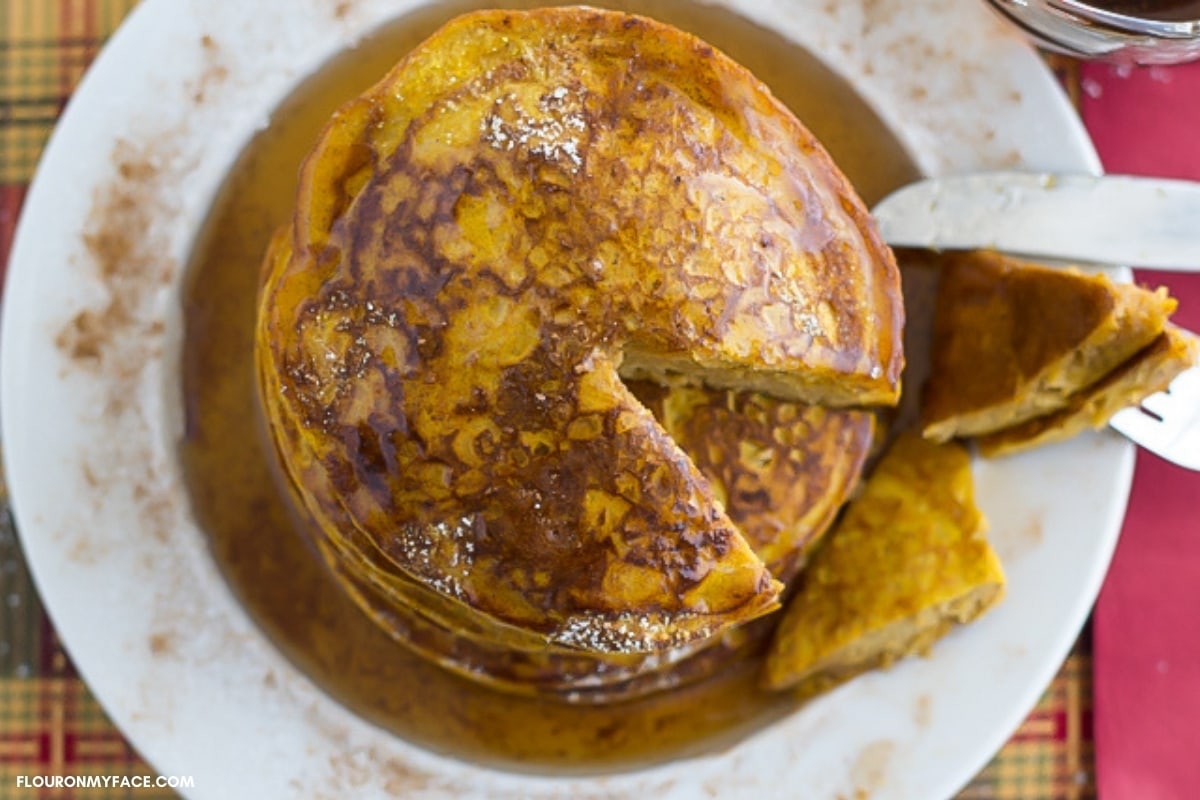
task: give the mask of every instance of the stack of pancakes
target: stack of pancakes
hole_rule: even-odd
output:
[[[479,12],[452,21],[402,61],[381,83],[336,112],[303,168],[294,218],[275,238],[265,263],[256,341],[263,408],[295,501],[313,522],[314,539],[329,567],[370,616],[399,640],[448,667],[503,689],[595,702],[625,698],[701,676],[764,635],[751,622],[778,608],[783,591],[857,482],[874,436],[874,408],[898,399],[903,311],[896,264],[849,184],[809,132],[746,71],[690,35],[639,17],[590,9],[560,8],[525,12]]]

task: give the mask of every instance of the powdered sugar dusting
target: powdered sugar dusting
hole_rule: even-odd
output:
[[[463,583],[474,562],[476,516],[468,515],[453,521],[442,521],[432,524],[405,524],[397,530],[393,546],[405,554],[406,563],[421,582],[442,594],[465,600],[469,597]]]
[[[551,642],[594,652],[619,653],[641,653],[679,648],[696,638],[697,632],[681,628],[680,622],[695,619],[695,615],[673,615],[669,622],[662,614],[622,612],[614,614],[582,614],[573,616],[550,636]],[[702,628],[698,633],[702,636],[711,632]]]
[[[558,164],[574,174],[583,167],[583,143],[588,127],[582,104],[584,93],[580,90],[559,86],[539,98],[536,111],[531,113],[524,108],[516,94],[511,92],[497,98],[492,109],[481,122],[481,135],[483,142],[498,150],[523,152],[526,156]]]
[[[810,336],[816,338],[824,335],[824,331],[818,318],[813,314],[809,312],[801,312],[797,318],[801,329]],[[871,377],[878,377],[873,375]]]

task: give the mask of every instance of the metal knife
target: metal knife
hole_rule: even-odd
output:
[[[1200,272],[1200,182],[1114,175],[1104,176],[1018,172],[991,172],[929,179],[910,184],[885,197],[872,211],[888,244],[944,250],[963,249],[993,249],[1028,258]]]

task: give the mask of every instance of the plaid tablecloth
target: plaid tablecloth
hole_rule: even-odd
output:
[[[51,775],[153,775],[152,769],[127,744],[76,673],[42,607],[27,572],[9,516],[0,514],[0,745],[0,798],[67,798],[97,800],[174,798],[170,791],[145,788],[69,790],[17,789],[17,776]],[[0,270],[6,265],[14,228],[24,195],[44,143],[83,71],[136,0],[0,0]],[[1090,647],[1085,633],[1031,715],[1001,751],[959,796],[971,800],[1073,800],[1095,796],[1091,712],[1092,707]],[[1069,89],[1078,96],[1078,72],[1070,62],[1053,62]]]

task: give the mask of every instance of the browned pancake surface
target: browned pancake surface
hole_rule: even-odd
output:
[[[912,433],[903,433],[894,441],[800,578],[800,584],[776,630],[763,670],[763,684],[778,690],[795,686],[803,695],[823,691],[870,668],[887,665],[907,654],[925,652],[955,624],[970,621],[1002,598],[1005,581],[999,560],[984,535],[987,524],[975,503],[969,454],[959,443],[934,444]]]
[[[1113,284],[1105,275],[1085,275],[1078,271],[1034,265],[991,252],[950,253],[943,260],[935,318],[930,374],[922,398],[922,423],[925,435],[939,441],[955,436],[972,436],[998,430],[1065,407],[1074,393],[1096,382],[1157,337],[1176,303],[1162,291],[1154,292],[1137,286]]]
[[[1153,342],[1092,386],[1075,394],[1065,408],[979,438],[978,445],[981,453],[987,456],[1000,456],[1067,439],[1089,428],[1100,429],[1121,409],[1138,404],[1149,395],[1165,389],[1178,374],[1196,364],[1200,347],[1196,337],[1169,323],[1162,333]]]
[[[877,431],[875,414],[861,410],[834,409],[772,398],[758,393],[685,386],[664,387],[641,381],[629,384],[632,391],[650,410],[712,485],[730,517],[777,579],[787,584],[802,567],[807,552],[816,544],[857,484]]]
[[[583,9],[476,13],[449,23],[367,94],[338,111],[304,168],[295,220],[266,266],[258,342],[264,401],[284,466],[335,555],[370,575],[385,558],[401,580],[435,592],[497,629],[527,630],[553,646],[603,652],[645,652],[679,647],[772,609],[779,588],[718,503],[707,480],[617,378],[617,369],[656,375],[674,372],[838,403],[892,402],[898,390],[900,305],[895,266],[846,182],[811,136],[745,71],[691,36],[637,17]]]

